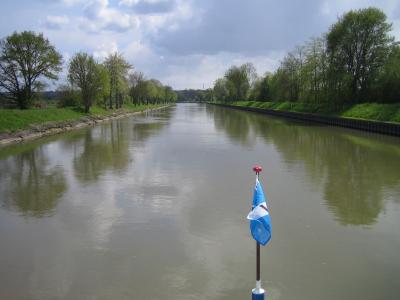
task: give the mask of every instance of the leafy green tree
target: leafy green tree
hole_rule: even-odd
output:
[[[93,56],[81,52],[74,55],[70,62],[69,67],[69,71],[68,76],[70,81],[73,86],[77,86],[79,88],[85,112],[88,113],[95,97],[101,92],[102,85],[99,65],[94,60]]]
[[[110,92],[110,76],[108,71],[106,67],[102,64],[97,64],[97,68],[99,83],[99,88],[98,92],[96,96],[97,96],[98,103],[106,108],[107,106],[107,102]]]
[[[39,80],[43,78],[57,80],[57,74],[61,71],[62,57],[50,43],[48,39],[44,38],[43,34],[37,34],[31,31],[24,31],[20,33],[16,32],[0,41],[0,92],[4,98],[7,98],[14,102],[21,109],[27,108],[32,101],[35,91],[41,84]]]
[[[144,88],[142,83],[144,80],[144,73],[140,72],[135,71],[135,72],[129,74],[128,79],[129,89],[129,93],[131,100],[132,103],[136,105],[137,104],[141,104],[141,101],[143,97],[143,92],[140,90]]]
[[[128,93],[128,88],[127,79],[128,72],[133,66],[127,62],[121,53],[117,53],[110,54],[106,59],[104,63],[109,72],[110,82],[109,109],[113,108],[113,102],[116,108],[120,108],[122,105],[123,95]]]
[[[389,53],[390,43],[394,40],[388,34],[391,29],[391,25],[387,22],[385,14],[380,10],[376,8],[367,8],[349,12],[342,16],[331,28],[327,35],[327,49],[330,56],[332,73],[335,79],[335,84],[333,88],[347,87],[351,96],[351,100],[358,102],[366,98],[370,84],[377,75],[381,67],[384,65]],[[339,79],[339,86],[337,86],[338,80]]]
[[[178,90],[173,92],[177,95],[176,101],[179,102],[192,102],[207,101],[211,101],[216,100],[214,94],[214,89],[210,90],[206,90],[206,94],[205,96],[207,100],[202,96],[204,94],[204,90],[196,89],[187,89],[183,90]],[[220,98],[219,101],[223,101]]]
[[[284,99],[287,101],[296,101],[300,100],[302,94],[303,80],[303,69],[305,57],[303,47],[297,47],[294,51],[290,52],[285,57],[281,64],[281,69],[285,77],[286,77],[287,87],[289,93],[288,98]]]
[[[149,99],[148,94],[148,81],[146,80],[139,80],[135,88],[135,92],[136,102],[139,104],[148,104]]]
[[[391,52],[387,61],[382,69],[374,86],[375,93],[374,94],[374,98],[379,100],[379,102],[390,102],[388,103],[400,102],[400,46],[393,46]]]
[[[215,81],[213,89],[214,100],[223,102],[227,101],[228,95],[229,94],[227,86],[227,80],[224,78],[220,78]]]
[[[286,70],[281,67],[276,70],[276,72],[271,76],[270,80],[270,84],[271,96],[273,100],[273,101],[278,102],[290,101],[292,98],[292,85],[291,78],[290,74]]]
[[[225,72],[226,85],[228,92],[228,100],[233,101],[247,100],[248,93],[252,85],[256,78],[255,67],[250,63],[246,63],[239,67],[233,66]]]
[[[150,78],[148,88],[149,86],[149,98],[153,104],[158,103],[164,98],[165,94],[164,95],[164,90],[162,85],[161,82],[155,79],[151,79]]]
[[[177,94],[173,91],[172,87],[168,86],[165,86],[164,88],[165,98],[164,102],[167,103],[171,103],[176,102],[177,98]]]
[[[270,80],[270,76],[272,76],[268,73],[263,77],[261,77],[257,79],[254,83],[250,93],[249,99],[255,101],[260,101],[264,102],[270,100],[271,100]]]
[[[213,99],[214,94],[213,93],[213,89],[209,88],[210,89],[200,90],[199,95],[199,102],[211,102]]]
[[[259,101],[270,101],[271,99],[270,79],[270,77],[271,76],[268,72],[261,80],[259,93],[258,95]]]
[[[57,103],[58,107],[71,107],[78,106],[79,104],[79,100],[80,96],[78,90],[73,88],[72,84],[66,83],[68,84],[62,84],[58,86],[57,90],[59,97],[59,98]]]
[[[326,38],[314,38],[305,44],[305,62],[302,67],[302,71],[303,77],[301,90],[303,91],[300,101],[319,103],[327,97],[327,73],[329,65],[328,64],[328,58],[326,48]]]

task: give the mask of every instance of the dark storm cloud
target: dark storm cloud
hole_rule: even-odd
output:
[[[260,53],[270,50],[288,49],[310,37],[316,35],[327,29],[332,20],[328,19],[322,15],[322,2],[315,0],[306,1],[292,0],[273,1],[259,0],[247,1],[237,0],[199,1],[194,4],[194,11],[202,11],[201,19],[197,22],[188,21],[180,26],[177,31],[160,30],[158,34],[152,41],[155,45],[163,47],[173,53],[186,55],[187,54],[203,53],[210,54],[221,52]]]

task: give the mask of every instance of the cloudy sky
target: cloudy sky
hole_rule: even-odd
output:
[[[4,37],[15,31],[32,30],[44,33],[63,55],[66,62],[76,51],[89,51],[100,61],[109,53],[117,50],[123,53],[136,69],[144,72],[147,77],[156,78],[177,89],[211,87],[216,78],[221,76],[229,66],[246,62],[253,62],[259,74],[275,70],[285,53],[313,36],[318,36],[327,31],[330,25],[336,21],[338,16],[351,9],[374,6],[383,10],[393,24],[393,35],[400,41],[400,0],[394,0],[209,0],[8,0],[1,0],[0,36]]]

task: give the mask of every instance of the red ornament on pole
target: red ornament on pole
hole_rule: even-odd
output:
[[[253,167],[253,171],[257,174],[260,174],[258,173],[262,172],[262,167],[261,166],[257,166],[257,165]]]

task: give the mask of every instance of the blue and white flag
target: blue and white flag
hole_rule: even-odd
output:
[[[252,211],[248,214],[247,219],[250,220],[250,227],[251,233],[254,239],[259,243],[264,246],[266,245],[271,238],[271,224],[269,211],[264,194],[262,187],[259,181],[257,176],[253,199]]]

